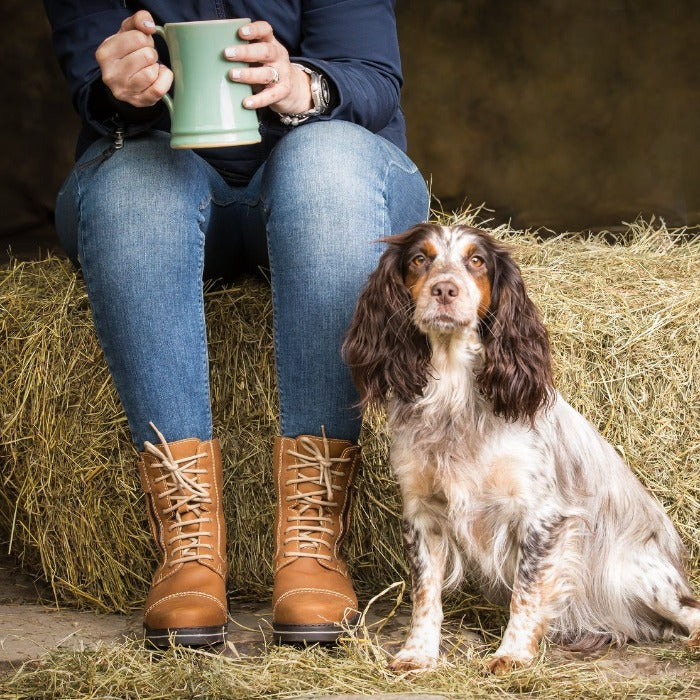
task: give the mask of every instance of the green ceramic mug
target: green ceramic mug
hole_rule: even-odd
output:
[[[233,82],[228,78],[228,71],[237,64],[226,59],[223,52],[227,46],[247,43],[238,37],[238,30],[251,20],[242,18],[235,19],[170,23],[156,27],[156,32],[164,38],[169,50],[174,79],[174,96],[166,95],[162,98],[170,112],[171,122],[171,147],[176,148],[208,148],[256,143],[261,141],[256,112],[242,107],[243,99],[252,94],[252,86]]]

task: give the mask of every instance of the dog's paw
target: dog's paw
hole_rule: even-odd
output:
[[[516,658],[508,655],[493,655],[486,663],[485,667],[488,672],[497,675],[503,675],[519,668],[527,666],[531,663],[531,659]]]
[[[700,649],[700,629],[696,629],[698,630],[693,631],[690,636],[687,643],[688,647],[692,650]]]
[[[428,671],[434,669],[437,665],[437,657],[419,653],[411,650],[402,649],[389,664],[389,668],[396,673]]]

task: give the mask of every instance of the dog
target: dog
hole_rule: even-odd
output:
[[[466,568],[490,599],[510,606],[509,620],[498,649],[487,661],[487,669],[498,674],[533,662],[543,636],[570,649],[592,650],[611,643],[644,642],[687,633],[689,646],[700,647],[700,603],[694,596],[684,572],[685,550],[664,509],[651,497],[610,444],[553,389],[548,335],[508,249],[485,231],[462,225],[449,226],[427,223],[383,240],[388,246],[361,293],[342,349],[364,406],[386,403],[392,469],[400,486],[403,503],[403,538],[411,574],[413,609],[409,637],[390,665],[397,671],[425,670],[437,665],[442,618],[441,588],[459,583]]]

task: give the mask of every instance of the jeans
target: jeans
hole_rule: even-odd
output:
[[[210,440],[212,429],[203,292],[203,279],[234,276],[246,270],[268,265],[273,294],[274,344],[280,403],[280,426],[283,436],[319,435],[323,424],[329,436],[356,441],[361,423],[355,391],[339,351],[358,293],[385,247],[376,239],[399,232],[428,217],[428,195],[425,182],[411,160],[396,146],[356,125],[335,120],[301,125],[283,137],[246,187],[231,186],[202,158],[191,150],[172,150],[166,133],[154,131],[125,141],[123,148],[110,153],[107,138],[92,144],[76,165],[58,195],[56,211],[57,233],[68,255],[83,271],[97,333],[138,449],[156,438],[148,423],[152,421],[169,442],[189,437]]]

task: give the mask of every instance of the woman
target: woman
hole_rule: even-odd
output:
[[[399,101],[402,80],[392,1],[281,0],[177,3],[100,1],[88,4],[45,0],[57,54],[82,121],[76,164],[57,198],[57,232],[71,259],[82,267],[96,328],[140,455],[139,465],[151,526],[162,555],[147,599],[144,620],[147,640],[159,646],[216,644],[224,640],[227,621],[225,531],[221,498],[221,458],[218,440],[213,437],[203,299],[203,277],[231,278],[244,270],[269,269],[273,295],[275,348],[280,402],[280,436],[274,441],[274,468],[276,491],[273,627],[277,641],[333,641],[356,613],[357,601],[338,547],[347,529],[348,494],[359,457],[357,396],[338,352],[358,292],[381,254],[379,240],[428,217],[428,196],[424,180],[405,153],[405,127]],[[255,86],[244,106],[259,112],[260,144],[203,150],[171,150],[168,115],[160,100],[173,83],[166,49],[154,35],[156,23],[252,16],[238,33],[251,43],[236,47],[235,59],[248,67],[229,71],[229,79]]]

